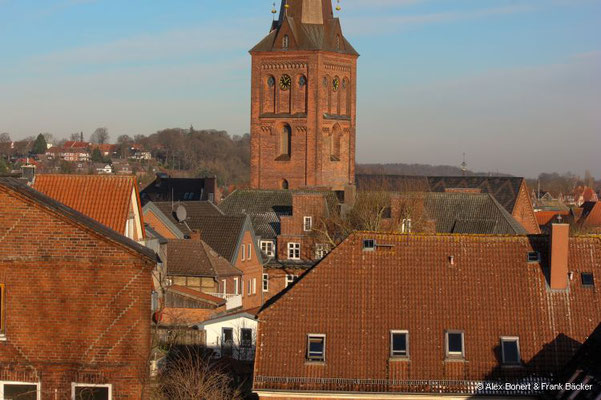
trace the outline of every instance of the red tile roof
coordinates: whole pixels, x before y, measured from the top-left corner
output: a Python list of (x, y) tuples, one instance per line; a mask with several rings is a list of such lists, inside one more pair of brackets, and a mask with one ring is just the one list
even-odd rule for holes
[[(473, 383), (488, 380), (505, 381), (535, 376), (545, 378), (557, 373), (574, 354), (599, 322), (601, 314), (601, 236), (569, 238), (568, 270), (574, 274), (567, 291), (550, 291), (546, 277), (549, 266), (549, 236), (404, 235), (368, 233), (358, 233), (352, 235), (321, 262), (263, 308), (260, 313), (254, 388), (260, 390), (371, 392), (456, 392), (473, 393)], [(516, 368), (501, 368), (499, 350), (501, 336), (519, 336), (522, 365)], [(463, 330), (465, 340), (465, 361), (445, 360), (445, 334), (446, 330)], [(409, 334), (409, 360), (390, 360), (390, 330), (407, 330)], [(307, 334), (326, 334), (325, 364), (317, 364), (306, 362)], [(581, 273), (594, 273), (596, 287), (585, 287), (581, 281)], [(363, 251), (362, 244), (365, 239), (374, 239), (378, 245), (374, 251)], [(527, 254), (533, 251), (541, 252), (541, 263), (527, 263)]]
[(140, 211), (138, 190), (135, 177), (125, 176), (83, 175), (41, 175), (36, 175), (33, 188), (46, 195), (72, 208), (123, 235), (130, 210), (132, 193), (135, 189)]
[(589, 227), (597, 227), (601, 226), (601, 202), (597, 201), (598, 202), (588, 202), (583, 204), (583, 210), (582, 217), (584, 218), (583, 225)]
[(223, 305), (227, 302), (225, 300), (196, 290), (191, 289), (187, 287), (178, 285), (173, 285), (168, 288), (169, 291), (185, 294), (201, 300), (207, 301), (216, 305)]
[(546, 225), (549, 223), (554, 221), (558, 215), (565, 216), (569, 215), (569, 211), (535, 211), (535, 215), (538, 223), (541, 226)]

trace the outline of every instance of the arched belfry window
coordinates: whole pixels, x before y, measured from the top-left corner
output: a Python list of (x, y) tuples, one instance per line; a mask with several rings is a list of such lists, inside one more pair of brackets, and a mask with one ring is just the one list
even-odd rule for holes
[(289, 48), (289, 36), (285, 34), (282, 40), (282, 48), (287, 49)]
[(279, 151), (279, 155), (278, 160), (283, 161), (290, 160), (291, 154), (291, 149), (292, 133), (290, 125), (284, 124), (280, 130)]

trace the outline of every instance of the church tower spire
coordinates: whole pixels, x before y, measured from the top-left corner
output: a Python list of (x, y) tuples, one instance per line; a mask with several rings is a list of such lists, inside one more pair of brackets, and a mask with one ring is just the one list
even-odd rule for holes
[(259, 189), (294, 189), (314, 187), (324, 187), (337, 190), (354, 183), (355, 165), (356, 87), (356, 69), (358, 54), (343, 35), (340, 20), (333, 15), (332, 0), (282, 0), (278, 19), (274, 20), (269, 34), (250, 51), (252, 57), (251, 114), (251, 187)]

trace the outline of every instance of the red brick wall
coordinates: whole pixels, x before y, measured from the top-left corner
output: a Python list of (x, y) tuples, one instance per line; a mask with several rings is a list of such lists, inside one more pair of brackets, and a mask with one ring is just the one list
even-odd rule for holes
[(520, 189), (512, 215), (526, 230), (529, 234), (540, 234), (541, 232), (533, 208), (526, 183), (523, 182)]
[(268, 282), (269, 280), (268, 288), (268, 292), (264, 293), (264, 301), (268, 300), (272, 297), (279, 293), (286, 288), (286, 275), (290, 274), (299, 278), (307, 269), (293, 268), (272, 269), (267, 268), (263, 271), (268, 275)]
[[(246, 309), (257, 307), (262, 304), (262, 291), (261, 287), (262, 277), (262, 265), (259, 258), (260, 250), (252, 239), (251, 233), (247, 230), (244, 234), (242, 244), (246, 247), (245, 254), (245, 261), (242, 260), (242, 252), (239, 250), (235, 266), (243, 272), (244, 287), (244, 291), (242, 294), (243, 308)], [(248, 288), (254, 278), (256, 284), (256, 288), (255, 292), (249, 295)], [(248, 257), (248, 245), (251, 245), (251, 255), (250, 260)]]
[(150, 299), (152, 262), (120, 245), (108, 242), (103, 238), (0, 187), (0, 283), (5, 284), (5, 341), (0, 341), (0, 380), (21, 380), (23, 371), (42, 383), (43, 399), (54, 399), (55, 389), (58, 399), (70, 398), (71, 383), (111, 383), (113, 387), (113, 399), (141, 399), (143, 377), (148, 369), (148, 358), (150, 350)]
[[(287, 52), (265, 52), (253, 54), (251, 86), (251, 188), (279, 189), (283, 180), (287, 180), (291, 189), (309, 186), (324, 186), (342, 189), (344, 185), (354, 181), (355, 156), (356, 84), (356, 56), (324, 52), (291, 51)], [(290, 125), (292, 132), (291, 160), (276, 160), (280, 154), (280, 133), (284, 124)], [(341, 133), (341, 148), (339, 160), (332, 160), (330, 155), (331, 135), (335, 130)], [(291, 90), (280, 90), (279, 81), (284, 74), (292, 78)], [(341, 82), (338, 90), (334, 91), (332, 83), (336, 76)], [(304, 88), (298, 83), (301, 76), (307, 77), (307, 84)], [(275, 80), (275, 86), (270, 88), (267, 81), (272, 76)], [(331, 115), (324, 118), (324, 113)]]

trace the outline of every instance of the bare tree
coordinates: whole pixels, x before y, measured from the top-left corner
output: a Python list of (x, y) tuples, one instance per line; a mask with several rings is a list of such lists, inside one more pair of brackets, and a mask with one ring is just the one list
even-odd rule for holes
[(77, 141), (75, 142), (83, 141), (83, 132), (79, 133), (76, 132), (71, 134), (69, 140), (72, 141)]
[(96, 129), (92, 135), (91, 134), (90, 141), (93, 143), (104, 144), (109, 142), (110, 137), (108, 131), (109, 130), (105, 127), (101, 127)]
[(12, 141), (10, 136), (9, 133), (5, 132), (1, 133), (0, 134), (0, 143), (9, 143)]
[(158, 375), (154, 392), (152, 396), (153, 400), (193, 400), (200, 399), (223, 400), (242, 400), (243, 396), (240, 389), (235, 387), (233, 379), (216, 364), (191, 351), (183, 351)]

